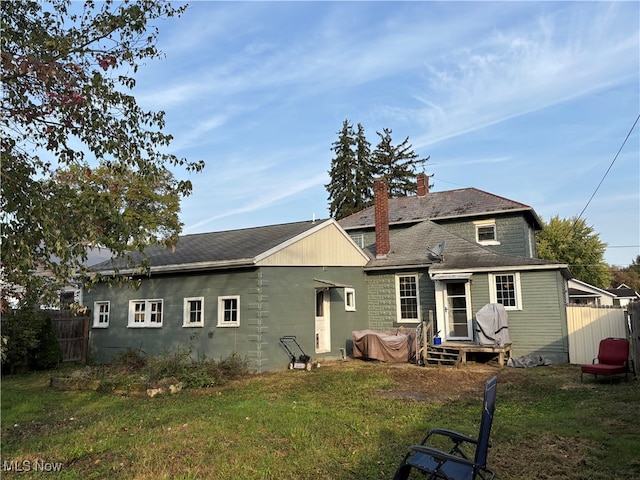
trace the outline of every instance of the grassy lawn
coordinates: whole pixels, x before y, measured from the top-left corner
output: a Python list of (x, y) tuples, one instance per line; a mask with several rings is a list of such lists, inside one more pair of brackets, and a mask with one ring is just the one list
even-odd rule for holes
[[(496, 413), (488, 464), (503, 479), (640, 479), (640, 381), (596, 383), (591, 376), (581, 385), (579, 367), (556, 366), (527, 369), (501, 369), (484, 365), (468, 365), (460, 369), (387, 365), (374, 362), (335, 362), (310, 372), (287, 371), (244, 378), (221, 387), (185, 390), (174, 395), (140, 398), (94, 392), (60, 391), (49, 388), (50, 372), (2, 378), (2, 478), (103, 479), (390, 479), (409, 444), (419, 442), (427, 429), (436, 425), (476, 436), (478, 427), (483, 382), (496, 372), (499, 378)], [(8, 465), (31, 466), (32, 472), (7, 471)], [(60, 469), (59, 473), (34, 471), (37, 464), (40, 469)]]

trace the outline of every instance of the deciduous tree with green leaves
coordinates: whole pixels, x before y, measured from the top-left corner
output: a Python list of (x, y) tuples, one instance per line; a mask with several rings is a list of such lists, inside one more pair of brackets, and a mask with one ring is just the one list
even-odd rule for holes
[(613, 277), (611, 287), (615, 288), (622, 284), (624, 284), (638, 292), (640, 292), (640, 255), (631, 261), (633, 262), (628, 266), (623, 268), (612, 266), (612, 275)]
[(607, 244), (601, 241), (598, 233), (581, 218), (577, 217), (562, 220), (559, 216), (555, 216), (547, 223), (543, 222), (543, 228), (536, 236), (537, 249), (539, 258), (568, 264), (573, 275), (577, 279), (603, 289), (609, 288), (611, 277), (609, 267), (604, 260), (604, 256)]
[[(180, 199), (192, 192), (189, 180), (178, 180), (171, 171), (199, 172), (204, 166), (202, 161), (192, 162), (166, 152), (172, 136), (162, 131), (165, 125), (164, 112), (146, 111), (139, 106), (131, 92), (136, 83), (134, 76), (142, 62), (162, 56), (156, 45), (159, 32), (155, 23), (158, 19), (179, 16), (187, 6), (175, 8), (168, 3), (151, 0), (72, 3), (68, 0), (0, 2), (2, 28), (1, 55), (3, 89), (0, 116), (3, 134), (0, 148), (1, 162), (2, 276), (4, 294), (17, 285), (30, 298), (51, 298), (55, 288), (72, 277), (89, 274), (85, 265), (87, 245), (105, 246), (117, 257), (133, 250), (141, 251), (151, 243), (174, 244), (181, 229), (179, 214)], [(36, 271), (46, 271), (48, 275), (36, 275)]]

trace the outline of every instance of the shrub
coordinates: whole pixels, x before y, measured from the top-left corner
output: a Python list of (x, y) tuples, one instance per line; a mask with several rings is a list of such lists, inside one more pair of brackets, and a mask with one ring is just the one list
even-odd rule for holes
[(62, 359), (60, 347), (54, 333), (51, 318), (47, 311), (30, 308), (23, 308), (3, 314), (1, 324), (2, 334), (7, 340), (3, 350), (7, 354), (2, 357), (2, 369), (7, 369), (12, 373), (22, 369), (46, 369), (55, 368)]
[(147, 365), (148, 359), (140, 350), (128, 349), (123, 351), (115, 356), (112, 361), (112, 365), (120, 367), (130, 373), (134, 373), (139, 371)]

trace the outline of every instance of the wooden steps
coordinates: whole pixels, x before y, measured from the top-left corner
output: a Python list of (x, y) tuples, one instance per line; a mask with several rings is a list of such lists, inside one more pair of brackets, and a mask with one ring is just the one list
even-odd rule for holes
[(440, 365), (455, 366), (461, 363), (462, 359), (461, 349), (456, 347), (449, 347), (442, 345), (434, 346), (436, 345), (428, 345), (427, 351), (426, 364), (435, 365)]

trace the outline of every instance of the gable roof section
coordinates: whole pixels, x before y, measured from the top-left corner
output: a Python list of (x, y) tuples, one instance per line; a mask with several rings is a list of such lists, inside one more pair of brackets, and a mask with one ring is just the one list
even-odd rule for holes
[(601, 289), (595, 286), (579, 280), (575, 278), (571, 278), (568, 282), (569, 294), (570, 297), (582, 297), (587, 298), (604, 297), (608, 297), (612, 299), (616, 297), (616, 295), (608, 290)]
[(625, 298), (639, 300), (640, 298), (640, 294), (631, 288), (626, 286), (621, 286), (611, 289), (606, 289), (607, 292), (613, 295), (618, 298)]
[[(546, 269), (561, 270), (567, 278), (569, 274), (568, 265), (534, 258), (506, 255), (497, 253), (489, 249), (466, 240), (450, 232), (442, 226), (427, 220), (403, 230), (392, 232), (390, 240), (391, 250), (386, 258), (376, 258), (373, 251), (369, 252), (372, 259), (366, 266), (366, 270), (383, 270), (403, 268), (429, 268), (429, 272), (433, 274), (440, 273), (485, 271), (541, 270)], [(440, 259), (432, 252), (441, 241), (446, 243)]]
[(156, 245), (148, 247), (143, 254), (138, 252), (130, 253), (130, 262), (125, 258), (106, 261), (94, 266), (94, 270), (104, 273), (109, 273), (117, 269), (123, 274), (133, 270), (131, 264), (140, 266), (146, 257), (150, 262), (152, 273), (204, 270), (229, 267), (252, 266), (315, 235), (327, 236), (327, 230), (333, 231), (329, 235), (342, 249), (353, 250), (348, 253), (357, 256), (352, 262), (362, 266), (368, 261), (367, 257), (333, 219), (322, 221), (309, 221), (217, 232), (205, 233), (181, 236), (174, 250)]
[[(424, 220), (441, 220), (483, 215), (489, 215), (520, 212), (530, 216), (537, 230), (542, 228), (542, 223), (532, 207), (474, 188), (465, 188), (454, 190), (428, 193), (424, 196), (413, 196), (394, 198), (389, 198), (389, 221), (390, 225), (406, 223), (413, 223)], [(339, 220), (340, 225), (346, 230), (357, 228), (369, 228), (375, 226), (375, 210), (372, 206)]]

